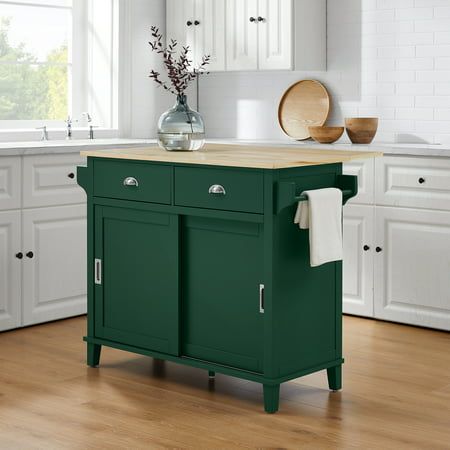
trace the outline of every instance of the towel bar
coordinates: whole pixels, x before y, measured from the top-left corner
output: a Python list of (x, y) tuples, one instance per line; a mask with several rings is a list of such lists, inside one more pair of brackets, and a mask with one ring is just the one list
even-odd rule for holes
[[(304, 201), (308, 200), (306, 195), (297, 195), (298, 189), (295, 182), (285, 181), (280, 181), (277, 186), (275, 210), (276, 214), (280, 213), (285, 208), (291, 206), (300, 201)], [(322, 187), (335, 187), (341, 189), (343, 194), (343, 204), (345, 205), (349, 199), (357, 195), (358, 191), (358, 181), (356, 176), (350, 175), (337, 175), (335, 181), (334, 185)], [(305, 188), (301, 190), (307, 190), (306, 186)]]

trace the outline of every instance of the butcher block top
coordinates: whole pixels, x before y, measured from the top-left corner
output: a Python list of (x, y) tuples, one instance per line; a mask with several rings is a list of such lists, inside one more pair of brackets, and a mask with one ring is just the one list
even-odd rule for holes
[(222, 166), (267, 169), (279, 169), (347, 162), (351, 160), (382, 156), (381, 152), (335, 150), (327, 150), (281, 146), (264, 146), (233, 144), (219, 144), (207, 143), (201, 150), (192, 152), (178, 151), (172, 152), (161, 149), (156, 145), (147, 147), (97, 150), (87, 150), (81, 152), (81, 156), (158, 162), (201, 165)]

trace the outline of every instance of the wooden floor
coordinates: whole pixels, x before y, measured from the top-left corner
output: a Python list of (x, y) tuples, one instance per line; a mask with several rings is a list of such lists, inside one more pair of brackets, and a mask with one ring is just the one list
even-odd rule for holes
[(220, 375), (211, 384), (205, 371), (173, 364), (155, 362), (150, 358), (104, 348), (99, 369), (88, 368), (84, 363), (85, 347), (81, 340), (85, 329), (85, 318), (81, 317), (0, 334), (0, 449), (89, 449), (93, 448), (122, 449), (195, 448), (222, 449), (243, 448), (370, 449), (450, 449), (450, 335), (446, 333), (350, 317), (346, 317), (344, 323), (345, 343), (344, 390), (334, 394), (327, 390), (325, 373), (319, 373), (282, 385), (280, 412), (274, 415), (264, 414), (261, 385)]

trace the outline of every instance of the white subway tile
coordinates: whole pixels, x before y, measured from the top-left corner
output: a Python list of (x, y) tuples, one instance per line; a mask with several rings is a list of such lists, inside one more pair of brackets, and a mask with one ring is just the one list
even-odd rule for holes
[(395, 19), (400, 21), (405, 20), (421, 20), (429, 18), (429, 19), (433, 18), (433, 12), (434, 12), (432, 7), (425, 7), (421, 8), (411, 8), (399, 9), (395, 10)]
[(437, 18), (450, 18), (450, 6), (441, 6), (439, 7), (435, 7), (434, 10), (434, 16)]
[[(438, 108), (434, 110), (434, 119), (437, 120), (446, 120), (444, 121), (450, 120), (450, 108), (450, 104), (448, 105), (449, 107), (447, 108)], [(450, 134), (450, 130), (448, 130), (449, 132)]]
[(420, 45), (416, 47), (416, 57), (443, 57), (450, 56), (450, 45)]
[(371, 10), (367, 11), (363, 10), (362, 15), (362, 23), (371, 22), (382, 22), (393, 21), (395, 16), (394, 11), (395, 10)]
[(415, 71), (398, 71), (382, 71), (378, 72), (377, 77), (378, 81), (383, 82), (411, 82), (415, 80)]
[(432, 31), (430, 32), (448, 31), (449, 27), (449, 19), (438, 19), (436, 18), (432, 20), (416, 20), (414, 23), (414, 27), (415, 31), (420, 32), (425, 32)]
[[(435, 35), (435, 43), (438, 44), (450, 44), (450, 31), (445, 31), (447, 32), (436, 32)], [(449, 29), (450, 27), (450, 20), (449, 22)]]
[(397, 33), (402, 32), (406, 33), (414, 31), (414, 22), (412, 21), (406, 22), (408, 21), (403, 21), (399, 22), (397, 21), (395, 22), (387, 22), (375, 23), (377, 32), (382, 33)]
[[(391, 47), (380, 47), (377, 53), (379, 58), (388, 57), (393, 57), (397, 58), (406, 57), (414, 57), (416, 54), (416, 46), (393, 46)], [(447, 56), (446, 54), (441, 56)], [(421, 55), (424, 56), (429, 56), (427, 55)]]
[(443, 57), (441, 58), (435, 58), (434, 63), (436, 71), (437, 70), (450, 70), (450, 57)]
[(433, 120), (435, 121), (417, 121), (415, 125), (416, 130), (420, 132), (431, 133), (448, 133), (450, 130), (450, 121), (439, 121)]
[(415, 0), (415, 6), (418, 7), (423, 7), (428, 6), (426, 7), (433, 6), (448, 6), (449, 4), (449, 0)]
[(383, 132), (390, 132), (401, 133), (410, 131), (414, 129), (414, 120), (386, 120), (382, 117), (379, 122), (379, 130)]
[(450, 82), (446, 82), (448, 83), (435, 83), (435, 95), (450, 95)]
[(402, 58), (396, 60), (396, 68), (399, 70), (431, 70), (434, 68), (435, 62), (433, 58)]
[(450, 96), (417, 96), (415, 100), (416, 107), (423, 107), (428, 108), (426, 107), (437, 108), (445, 108), (450, 107)]
[(413, 8), (414, 6), (414, 0), (378, 0), (377, 3), (377, 8), (380, 9), (389, 9), (408, 8)]
[(433, 32), (413, 32), (411, 33), (402, 33), (397, 35), (397, 45), (422, 45), (433, 44), (434, 40)]
[(433, 95), (434, 91), (434, 85), (431, 83), (419, 83), (416, 82), (412, 83), (396, 83), (396, 94), (399, 95)]
[(401, 96), (397, 95), (395, 96), (377, 96), (377, 106), (382, 107), (414, 107), (414, 96)]
[(362, 106), (358, 108), (358, 113), (360, 117), (381, 117), (385, 119), (390, 120), (395, 119), (395, 108), (388, 108), (372, 107), (368, 107)]
[(433, 120), (434, 116), (434, 112), (433, 108), (397, 108), (395, 112), (395, 117), (398, 119), (423, 120)]
[(432, 83), (439, 82), (444, 82), (450, 83), (450, 71), (447, 71), (442, 70), (438, 71), (417, 71), (416, 74), (416, 80), (419, 82), (428, 82)]

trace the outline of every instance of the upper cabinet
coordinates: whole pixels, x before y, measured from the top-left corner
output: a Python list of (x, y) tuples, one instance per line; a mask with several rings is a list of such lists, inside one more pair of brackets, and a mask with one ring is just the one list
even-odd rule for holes
[(181, 45), (188, 45), (191, 50), (191, 55), (193, 67), (198, 67), (201, 63), (203, 55), (210, 55), (211, 59), (207, 70), (220, 71), (225, 71), (225, 0), (167, 0), (167, 38), (174, 39)]
[(191, 48), (194, 65), (201, 63), (201, 57), (205, 54), (211, 54), (210, 71), (295, 70), (326, 70), (326, 0), (167, 0), (167, 36)]

